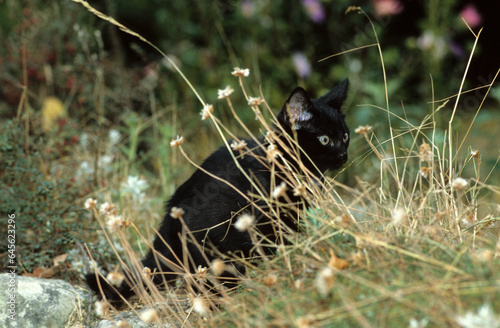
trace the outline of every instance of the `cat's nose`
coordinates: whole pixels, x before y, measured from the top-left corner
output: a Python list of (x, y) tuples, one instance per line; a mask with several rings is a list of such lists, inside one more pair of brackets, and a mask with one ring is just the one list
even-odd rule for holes
[(347, 152), (341, 152), (339, 155), (339, 159), (344, 163), (346, 162), (348, 157)]

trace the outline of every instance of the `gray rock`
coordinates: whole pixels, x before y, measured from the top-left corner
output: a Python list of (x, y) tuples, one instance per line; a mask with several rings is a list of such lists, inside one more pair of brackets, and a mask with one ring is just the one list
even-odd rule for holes
[(82, 289), (75, 288), (65, 281), (52, 279), (43, 279), (19, 276), (6, 273), (0, 275), (0, 304), (2, 308), (0, 310), (0, 327), (45, 328), (59, 328), (71, 326), (73, 322), (78, 322), (83, 313), (82, 308), (84, 301), (87, 296), (87, 292)]
[(117, 323), (120, 321), (124, 321), (128, 323), (130, 327), (137, 328), (148, 328), (152, 327), (141, 320), (140, 320), (134, 312), (123, 312), (119, 315), (117, 315), (112, 319), (114, 320), (109, 320), (105, 319), (100, 321), (96, 326), (96, 328), (112, 328), (117, 327)]

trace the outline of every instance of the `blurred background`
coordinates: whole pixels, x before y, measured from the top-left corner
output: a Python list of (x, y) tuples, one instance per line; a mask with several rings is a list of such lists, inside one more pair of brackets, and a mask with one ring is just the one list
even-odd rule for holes
[[(230, 85), (237, 91), (230, 97), (241, 118), (258, 134), (258, 126), (238, 87), (238, 80), (230, 74), (234, 67), (249, 68), (251, 73), (244, 81), (249, 96), (263, 95), (276, 113), (297, 85), (302, 86), (314, 97), (322, 94), (347, 77), (351, 81), (350, 95), (345, 108), (348, 124), (353, 132), (358, 125), (371, 125), (381, 141), (389, 137), (385, 98), (384, 79), (380, 56), (376, 43), (380, 42), (386, 74), (391, 111), (405, 120), (393, 119), (391, 126), (395, 129), (421, 125), (423, 118), (445, 102), (431, 103), (457, 94), (477, 35), (481, 31), (463, 88), (471, 91), (461, 97), (457, 109), (453, 132), (459, 138), (464, 136), (473, 119), (475, 124), (463, 146), (465, 156), (473, 149), (480, 150), (485, 173), (494, 166), (498, 157), (500, 87), (493, 87), (483, 103), (487, 88), (476, 88), (490, 84), (500, 68), (500, 2), (488, 0), (440, 0), (418, 1), (379, 0), (259, 0), (228, 1), (92, 0), (90, 4), (146, 38), (162, 50), (176, 63), (206, 101), (215, 105), (215, 115), (238, 133), (242, 131), (235, 123), (225, 101), (217, 101), (217, 90)], [(63, 245), (71, 239), (66, 233), (81, 226), (68, 226), (62, 233), (48, 218), (80, 218), (84, 198), (106, 189), (116, 190), (109, 197), (121, 200), (128, 192), (139, 200), (146, 189), (155, 196), (150, 215), (159, 219), (162, 203), (193, 170), (169, 146), (170, 140), (181, 133), (187, 141), (184, 147), (198, 164), (222, 142), (209, 121), (200, 121), (201, 105), (187, 85), (164, 58), (152, 47), (92, 14), (80, 4), (65, 0), (0, 0), (0, 119), (3, 125), (0, 139), (3, 212), (24, 211), (34, 218), (35, 226), (53, 225), (51, 239), (31, 246), (35, 251), (50, 241)], [(451, 98), (449, 103), (436, 113), (436, 140), (443, 141), (456, 98)], [(377, 175), (377, 168), (359, 170), (373, 165), (370, 161), (357, 162), (338, 178), (349, 184), (357, 176)], [(366, 143), (353, 141), (350, 148), (353, 159), (368, 150)], [(354, 10), (348, 11), (349, 6), (359, 6), (368, 16)], [(492, 173), (489, 182), (498, 181), (498, 174)], [(6, 169), (14, 167), (16, 175)]]

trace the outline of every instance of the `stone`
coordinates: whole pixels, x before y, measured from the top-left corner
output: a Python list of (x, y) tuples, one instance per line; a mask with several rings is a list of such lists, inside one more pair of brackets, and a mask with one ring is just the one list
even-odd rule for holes
[(61, 280), (36, 278), (19, 276), (14, 274), (5, 273), (0, 275), (0, 305), (3, 307), (0, 310), (0, 327), (47, 328), (71, 327), (74, 323), (81, 322), (84, 311), (82, 309), (84, 302), (88, 296), (88, 291), (82, 288), (77, 288), (65, 281)]

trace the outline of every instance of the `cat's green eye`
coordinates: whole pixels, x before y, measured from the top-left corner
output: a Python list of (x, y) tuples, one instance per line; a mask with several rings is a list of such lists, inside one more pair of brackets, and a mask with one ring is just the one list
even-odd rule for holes
[(349, 134), (347, 133), (345, 133), (343, 137), (343, 142), (347, 142), (349, 139)]
[(324, 135), (325, 136), (321, 136), (318, 138), (320, 142), (322, 145), (326, 145), (328, 144), (330, 140), (328, 136)]

